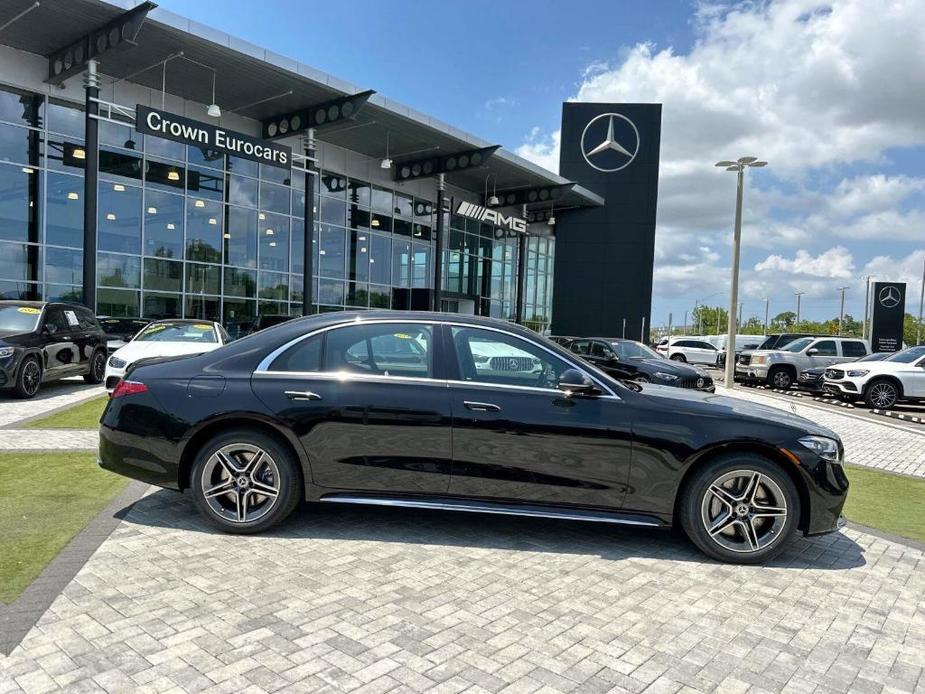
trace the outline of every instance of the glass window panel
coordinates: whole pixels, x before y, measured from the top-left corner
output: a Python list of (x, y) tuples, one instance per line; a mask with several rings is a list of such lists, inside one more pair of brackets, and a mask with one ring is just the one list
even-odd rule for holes
[(186, 204), (187, 214), (186, 237), (186, 259), (209, 262), (222, 262), (222, 231), (223, 227), (222, 216), (223, 204), (199, 198), (188, 198)]
[(259, 213), (258, 217), (259, 267), (263, 269), (286, 272), (289, 268), (289, 217), (281, 215), (268, 213)]
[(430, 377), (432, 373), (432, 329), (428, 326), (409, 323), (405, 324), (380, 324), (358, 325), (334, 329), (327, 333), (323, 358), (325, 371), (343, 371), (412, 377)]
[(188, 170), (187, 175), (187, 191), (189, 195), (194, 197), (220, 201), (224, 201), (224, 196), (225, 178), (223, 173), (204, 168), (191, 166)]
[(47, 174), (46, 228), (46, 243), (54, 245), (82, 247), (83, 241), (83, 209), (84, 181), (82, 177), (71, 176), (51, 172)]
[(364, 282), (349, 282), (347, 286), (346, 305), (353, 307), (367, 308), (369, 299), (368, 284)]
[(178, 262), (151, 258), (144, 258), (144, 276), (143, 281), (145, 290), (166, 291), (182, 291), (182, 263)]
[(304, 272), (304, 238), (305, 224), (304, 219), (292, 219), (291, 225), (290, 246), (290, 264), (292, 273), (300, 273)]
[(44, 111), (44, 98), (40, 95), (8, 87), (1, 87), (0, 92), (0, 120), (34, 126), (40, 126)]
[(186, 185), (186, 170), (184, 166), (173, 163), (162, 162), (148, 159), (145, 164), (145, 180), (148, 188), (178, 192), (184, 192)]
[(195, 318), (210, 321), (221, 321), (220, 298), (214, 297), (191, 295), (187, 295), (184, 311), (185, 318)]
[(341, 226), (345, 225), (346, 205), (342, 200), (321, 197), (321, 214), (319, 220), (323, 223)]
[[(86, 162), (83, 141), (66, 141), (55, 135), (48, 135), (45, 162), (48, 168), (82, 175)], [(84, 156), (80, 160), (74, 156), (78, 153)]]
[(258, 181), (241, 176), (229, 175), (228, 180), (228, 200), (231, 204), (257, 208), (258, 192)]
[[(38, 281), (40, 277), (41, 259), (41, 246), (34, 244), (0, 243), (0, 278), (10, 280)], [(82, 281), (82, 275), (80, 275), (78, 281)]]
[(152, 319), (175, 318), (181, 317), (182, 313), (182, 303), (180, 294), (155, 293), (145, 292), (143, 300), (143, 317)]
[(412, 286), (416, 288), (425, 288), (431, 285), (430, 274), (430, 246), (423, 244), (413, 244), (413, 275)]
[(224, 280), (224, 294), (228, 296), (249, 297), (247, 298), (256, 297), (256, 271), (225, 267)]
[(145, 154), (180, 161), (185, 161), (186, 146), (182, 143), (167, 139), (148, 135), (145, 140)]
[(243, 332), (251, 327), (256, 316), (256, 301), (252, 300), (238, 299), (231, 299), (225, 298), (223, 301), (223, 322), (230, 335), (235, 338), (242, 336)]
[(463, 232), (451, 229), (448, 247), (449, 250), (456, 251), (461, 251), (465, 248), (466, 242), (466, 238)]
[(204, 147), (200, 147), (191, 145), (187, 145), (187, 159), (190, 164), (196, 164), (214, 169), (223, 170), (225, 157), (219, 150), (214, 150)]
[(412, 197), (396, 191), (394, 194), (394, 213), (407, 218), (411, 218), (413, 214), (413, 210), (414, 206)]
[(318, 303), (330, 305), (343, 305), (345, 298), (345, 282), (337, 280), (320, 279), (318, 291)]
[(369, 229), (371, 220), (370, 212), (367, 210), (354, 205), (350, 205), (347, 210), (348, 214), (348, 227), (355, 229)]
[[(138, 185), (142, 178), (143, 164), (140, 155), (132, 154), (125, 150), (117, 151), (101, 148), (99, 154), (99, 168), (100, 180), (105, 180)], [(75, 150), (65, 147), (65, 161), (67, 162)], [(77, 160), (81, 165), (85, 165), (85, 161)], [(81, 145), (80, 151), (84, 151)]]
[(81, 286), (73, 286), (46, 284), (45, 300), (51, 302), (68, 302), (81, 303), (83, 299), (83, 294)]
[(118, 317), (132, 317), (139, 316), (140, 292), (136, 291), (100, 288), (97, 293), (97, 311), (98, 315)]
[(407, 287), (411, 286), (411, 242), (397, 240), (393, 240), (392, 251), (392, 283), (394, 286)]
[(260, 271), (258, 278), (258, 297), (262, 299), (281, 300), (287, 300), (289, 292), (288, 282), (289, 274)]
[(291, 215), (301, 218), (304, 218), (305, 210), (305, 205), (306, 195), (304, 190), (296, 189), (292, 189), (291, 194)]
[[(101, 144), (131, 150), (136, 150), (140, 153), (142, 149), (143, 135), (135, 130), (133, 126), (129, 124), (117, 124), (110, 121), (101, 120), (99, 123), (99, 140)], [(113, 114), (113, 118), (118, 118), (117, 114)]]
[(393, 233), (407, 237), (412, 237), (412, 224), (410, 221), (397, 218), (393, 219)]
[(369, 285), (369, 307), (372, 308), (386, 309), (390, 308), (391, 292), (391, 288), (387, 286), (375, 285)]
[(414, 199), (414, 220), (429, 226), (431, 223), (431, 218), (433, 214), (433, 205), (430, 201), (419, 199)]
[(432, 238), (431, 227), (426, 225), (415, 223), (413, 226), (413, 230), (412, 237), (417, 240), (429, 241)]
[(148, 190), (145, 194), (145, 207), (144, 254), (164, 258), (182, 258), (184, 233), (184, 197)]
[(303, 276), (299, 275), (290, 275), (290, 291), (291, 289), (290, 299), (292, 303), (292, 312), (295, 314), (301, 315), (302, 304), (304, 300), (303, 293)]
[(301, 341), (285, 352), (272, 363), (271, 370), (277, 371), (316, 372), (320, 370), (320, 363), (323, 339), (323, 335), (316, 335)]
[(374, 186), (371, 188), (371, 206), (374, 211), (382, 213), (391, 216), (393, 209), (393, 192), (390, 190)]
[(320, 194), (338, 198), (342, 200), (346, 198), (347, 186), (347, 178), (341, 175), (328, 172), (324, 172), (320, 177)]
[(229, 207), (227, 230), (225, 241), (225, 256), (227, 264), (248, 267), (256, 267), (257, 225), (257, 214), (256, 210)]
[(258, 301), (258, 315), (289, 315), (288, 306), (285, 302), (269, 301)]
[(46, 106), (47, 116), (47, 127), (49, 131), (81, 138), (84, 137), (85, 121), (83, 107), (51, 98)]
[(364, 282), (369, 280), (369, 238), (370, 234), (366, 232), (353, 230), (351, 236), (348, 275), (350, 279)]
[(346, 240), (346, 230), (342, 228), (322, 225), (320, 230), (319, 241), (318, 276), (338, 278), (345, 278)]
[(40, 162), (40, 131), (28, 128), (0, 123), (0, 161), (38, 166)]
[(364, 207), (369, 207), (371, 198), (371, 188), (369, 183), (362, 181), (351, 179), (348, 185), (348, 199), (350, 203)]
[(392, 229), (392, 217), (382, 214), (374, 213), (371, 215), (370, 228), (376, 231), (383, 232), (390, 232)]
[(369, 243), (370, 258), (369, 277), (371, 283), (386, 285), (390, 283), (391, 271), (391, 238), (374, 234), (370, 234)]
[(256, 178), (258, 174), (258, 166), (257, 162), (232, 156), (227, 156), (227, 171)]
[(139, 257), (119, 254), (99, 253), (97, 257), (97, 281), (99, 285), (109, 287), (140, 288), (140, 274), (141, 262)]
[(291, 186), (292, 180), (292, 172), (291, 168), (287, 168), (272, 166), (264, 164), (259, 164), (261, 180)]
[(40, 170), (16, 165), (0, 165), (0, 239), (33, 242), (40, 242), (39, 212), (41, 208), (41, 188), (42, 176)]
[(142, 200), (141, 189), (107, 182), (99, 182), (98, 223), (98, 246), (99, 250), (141, 254), (141, 206)]
[(195, 263), (186, 263), (186, 290), (187, 294), (212, 294), (217, 295), (221, 293), (221, 267), (217, 265), (211, 265)]
[(290, 188), (265, 182), (260, 183), (260, 209), (270, 212), (285, 214), (289, 214), (290, 196)]

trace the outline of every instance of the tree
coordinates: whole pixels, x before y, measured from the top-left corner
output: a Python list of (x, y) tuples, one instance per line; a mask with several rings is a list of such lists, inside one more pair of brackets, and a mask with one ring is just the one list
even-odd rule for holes
[(787, 311), (778, 314), (772, 318), (769, 328), (772, 332), (783, 332), (791, 330), (796, 323), (796, 316), (795, 312)]
[(728, 311), (720, 307), (709, 307), (702, 304), (694, 310), (692, 318), (693, 334), (710, 335), (723, 334), (726, 332), (728, 324)]
[(752, 334), (759, 335), (764, 333), (764, 325), (763, 320), (754, 315), (743, 321), (739, 331), (743, 334)]
[(911, 346), (919, 344), (925, 344), (925, 321), (920, 322), (918, 318), (907, 312), (904, 317), (903, 335), (903, 339), (906, 345)]

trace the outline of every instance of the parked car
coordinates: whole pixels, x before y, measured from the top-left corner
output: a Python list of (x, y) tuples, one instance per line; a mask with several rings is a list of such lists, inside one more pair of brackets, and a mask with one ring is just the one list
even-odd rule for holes
[(106, 362), (106, 336), (92, 312), (82, 305), (53, 302), (0, 301), (0, 389), (10, 390), (19, 397), (31, 398), (39, 391), (41, 384), (72, 376), (83, 376), (86, 383), (97, 384), (102, 381)]
[[(825, 392), (824, 385), (824, 374), (828, 367), (815, 367), (802, 370), (798, 377), (797, 384), (800, 388), (815, 393), (820, 393)], [(872, 361), (882, 361), (894, 353), (880, 352), (870, 354), (857, 360), (853, 363)], [(857, 396), (853, 396), (836, 393), (846, 400), (854, 400)]]
[[(765, 341), (766, 336), (762, 335), (735, 335), (734, 359), (737, 360), (739, 355), (744, 351), (757, 349), (761, 343)], [(718, 350), (716, 365), (720, 368), (724, 368), (726, 361), (726, 346), (727, 336), (722, 336), (722, 339), (718, 345)]]
[(135, 363), (141, 360), (159, 357), (170, 357), (199, 354), (211, 351), (231, 341), (225, 329), (219, 323), (194, 319), (169, 319), (151, 322), (135, 336), (129, 343), (112, 354), (106, 363), (105, 372), (105, 388), (112, 391), (128, 369)]
[(826, 369), (824, 388), (828, 391), (847, 398), (856, 399), (862, 398), (870, 408), (889, 409), (899, 402), (914, 402), (925, 401), (925, 346), (916, 346), (894, 353), (879, 361), (867, 362), (854, 362)]
[(108, 353), (111, 354), (122, 347), (132, 339), (139, 331), (150, 323), (150, 321), (142, 318), (119, 318), (104, 316), (98, 316), (97, 319), (101, 326), (107, 337), (107, 345)]
[(839, 363), (853, 361), (868, 354), (869, 348), (866, 341), (855, 338), (825, 337), (805, 337), (794, 340), (778, 350), (757, 350), (752, 354), (746, 373), (747, 380), (756, 380), (778, 388), (787, 389), (795, 383), (800, 372), (807, 368), (824, 367)]
[(744, 349), (737, 355), (734, 380), (737, 381), (745, 381), (747, 376), (747, 368), (750, 363), (751, 355), (758, 350), (778, 350), (795, 340), (804, 337), (825, 337), (822, 335), (807, 333), (782, 333), (778, 334), (770, 334), (758, 345), (756, 349)]
[(715, 392), (715, 386), (711, 377), (699, 369), (679, 362), (669, 360), (642, 343), (626, 339), (604, 338), (578, 338), (569, 345), (570, 350), (614, 378), (654, 383), (663, 385), (701, 390), (707, 392)]
[(576, 338), (571, 336), (559, 336), (551, 335), (547, 337), (550, 340), (561, 346), (566, 347)]
[(671, 338), (664, 347), (660, 344), (657, 350), (669, 358), (676, 361), (712, 365), (716, 364), (719, 351), (715, 345), (705, 339), (700, 339), (685, 337)]
[[(411, 507), (585, 520), (666, 528), (678, 523), (707, 555), (731, 562), (757, 563), (776, 555), (798, 532), (811, 536), (836, 530), (847, 490), (841, 441), (832, 431), (779, 409), (683, 389), (619, 381), (525, 328), (489, 318), (427, 312), (379, 311), (331, 313), (302, 318), (238, 340), (213, 352), (176, 361), (138, 363), (114, 391), (101, 419), (99, 460), (104, 468), (157, 485), (187, 491), (204, 517), (223, 531), (254, 534), (278, 524), (302, 501)], [(479, 370), (474, 356), (508, 352), (529, 355), (537, 368)], [(411, 341), (424, 348), (426, 359), (399, 363), (392, 358), (395, 341)]]

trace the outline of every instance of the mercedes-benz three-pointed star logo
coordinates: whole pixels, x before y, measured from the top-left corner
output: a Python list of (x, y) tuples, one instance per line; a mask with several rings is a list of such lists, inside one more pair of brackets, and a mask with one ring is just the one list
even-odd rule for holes
[(899, 290), (894, 286), (887, 286), (880, 290), (878, 297), (880, 304), (886, 308), (895, 308), (900, 302), (901, 298)]
[[(581, 139), (581, 152), (588, 165), (599, 171), (607, 173), (618, 171), (629, 165), (635, 158), (639, 150), (640, 140), (638, 130), (633, 122), (625, 116), (615, 113), (604, 113), (595, 117), (585, 126)], [(615, 134), (614, 119), (624, 122), (630, 126), (631, 133), (623, 127), (625, 137), (617, 138)], [(607, 119), (607, 126), (606, 133), (602, 140), (598, 139), (602, 133), (602, 128), (595, 126), (603, 119)]]

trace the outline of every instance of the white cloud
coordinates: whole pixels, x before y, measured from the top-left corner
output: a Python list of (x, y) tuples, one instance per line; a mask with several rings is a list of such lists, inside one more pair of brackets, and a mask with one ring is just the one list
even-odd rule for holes
[(916, 306), (917, 304), (917, 296), (916, 291), (921, 289), (925, 264), (925, 248), (914, 251), (906, 256), (896, 258), (885, 255), (876, 256), (864, 265), (862, 274), (871, 276), (883, 281), (907, 282), (907, 311), (910, 311), (913, 303), (912, 295), (916, 294)]
[(827, 250), (815, 257), (805, 249), (799, 249), (793, 258), (786, 258), (780, 255), (770, 255), (764, 260), (756, 264), (753, 268), (758, 272), (779, 272), (825, 278), (849, 278), (853, 276), (854, 267), (853, 254), (844, 247), (838, 246)]
[(523, 144), (516, 149), (517, 154), (553, 172), (558, 172), (561, 132), (557, 131), (548, 137), (542, 134), (541, 128), (534, 127)]

